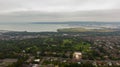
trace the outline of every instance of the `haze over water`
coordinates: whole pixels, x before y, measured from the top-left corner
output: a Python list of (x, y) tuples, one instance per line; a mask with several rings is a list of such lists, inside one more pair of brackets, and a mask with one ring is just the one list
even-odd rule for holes
[(51, 22), (45, 23), (38, 22), (36, 23), (0, 23), (0, 30), (16, 31), (21, 31), (36, 32), (55, 32), (58, 30), (56, 29), (67, 28), (76, 28), (77, 27), (82, 28), (93, 29), (108, 28), (120, 28), (120, 23), (108, 23), (100, 22), (102, 23), (92, 22), (66, 22), (68, 23), (64, 22), (63, 23), (59, 22), (61, 23), (57, 22), (55, 23)]
[(0, 30), (4, 30), (13, 31), (22, 31), (35, 32), (48, 32), (46, 31), (51, 32), (55, 32), (58, 30), (56, 29), (63, 28), (67, 28), (71, 27), (65, 24), (36, 24), (22, 23), (13, 23), (15, 24), (11, 23), (13, 24), (8, 23), (10, 24), (6, 24), (2, 23), (4, 24), (0, 24)]

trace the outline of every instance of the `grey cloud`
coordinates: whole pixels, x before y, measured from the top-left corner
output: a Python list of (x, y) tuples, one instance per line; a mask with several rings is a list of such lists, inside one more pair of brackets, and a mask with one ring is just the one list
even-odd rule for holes
[(27, 21), (25, 22), (30, 21), (50, 21), (48, 20), (55, 21), (86, 21), (84, 20), (88, 21), (86, 20), (93, 21), (120, 21), (120, 17), (119, 19), (120, 15), (118, 14), (120, 14), (119, 10), (108, 10), (104, 11), (103, 10), (99, 11), (84, 11), (70, 12), (46, 12), (48, 13), (44, 12), (30, 11), (21, 12), (17, 12), (5, 15), (1, 15), (0, 18), (0, 20), (4, 20), (3, 21), (6, 19), (13, 21), (19, 21), (23, 22), (21, 21)]
[(0, 21), (3, 22), (14, 22), (21, 21), (19, 22), (26, 21), (24, 22), (39, 21), (88, 21), (86, 20), (91, 21), (120, 21), (120, 4), (120, 0), (0, 0)]

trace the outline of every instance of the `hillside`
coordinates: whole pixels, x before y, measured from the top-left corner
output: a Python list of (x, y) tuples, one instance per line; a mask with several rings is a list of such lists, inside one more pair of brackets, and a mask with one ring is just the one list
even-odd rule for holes
[(96, 29), (92, 29), (80, 28), (66, 28), (62, 29), (58, 29), (57, 31), (60, 32), (111, 32), (120, 31), (118, 29), (114, 29), (106, 28)]

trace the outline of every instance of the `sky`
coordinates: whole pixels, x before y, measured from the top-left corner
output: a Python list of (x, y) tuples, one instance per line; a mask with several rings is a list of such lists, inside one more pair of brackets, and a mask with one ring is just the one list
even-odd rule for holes
[(51, 21), (50, 22), (72, 21), (100, 21), (119, 22), (120, 20), (120, 0), (0, 0), (0, 23), (3, 22), (47, 22)]

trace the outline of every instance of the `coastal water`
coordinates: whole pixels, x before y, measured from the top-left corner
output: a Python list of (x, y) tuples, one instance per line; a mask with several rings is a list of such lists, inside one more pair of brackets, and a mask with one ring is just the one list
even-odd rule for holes
[(44, 23), (39, 22), (37, 23), (0, 23), (0, 30), (16, 31), (21, 31), (36, 32), (55, 32), (58, 30), (56, 29), (69, 28), (73, 28), (77, 27), (90, 29), (94, 29), (107, 28), (120, 28), (120, 23), (119, 22), (117, 23), (113, 23), (115, 22), (110, 23), (96, 22), (98, 23), (94, 22), (66, 22), (68, 23), (64, 22), (64, 23), (59, 22), (53, 23), (54, 22)]
[(51, 32), (55, 32), (58, 30), (56, 29), (65, 28), (70, 28), (70, 26), (66, 24), (36, 24), (22, 23), (13, 23), (9, 24), (11, 23), (7, 24), (6, 23), (4, 24), (0, 24), (0, 30), (4, 30), (13, 31), (22, 31), (35, 32), (47, 32), (47, 31)]

